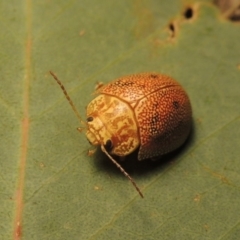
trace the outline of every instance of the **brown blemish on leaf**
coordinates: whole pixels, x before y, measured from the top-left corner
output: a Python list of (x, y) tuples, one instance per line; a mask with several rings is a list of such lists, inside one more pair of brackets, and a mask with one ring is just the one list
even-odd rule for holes
[(202, 124), (202, 119), (201, 118), (197, 118), (196, 121), (197, 123)]
[(45, 168), (45, 164), (42, 162), (40, 162), (39, 165), (41, 169), (44, 169)]
[(85, 34), (85, 30), (81, 30), (79, 33), (79, 36), (83, 36)]
[(63, 227), (65, 227), (63, 228), (69, 230), (73, 229), (72, 225), (69, 223), (65, 223)]
[(196, 202), (199, 202), (201, 199), (201, 197), (198, 193), (194, 198), (195, 203)]
[(88, 155), (89, 156), (93, 156), (96, 151), (96, 149), (92, 149), (90, 150), (89, 148), (87, 156)]
[(98, 185), (94, 186), (94, 190), (99, 191), (99, 190), (103, 190), (101, 186), (96, 186)]
[(205, 231), (207, 232), (209, 229), (210, 228), (209, 225), (205, 224), (204, 227)]
[(219, 179), (224, 183), (230, 185), (230, 181), (223, 175), (222, 175), (219, 173), (214, 171), (208, 167), (204, 166), (203, 169), (208, 172), (214, 177)]
[(147, 1), (138, 0), (134, 0), (133, 3), (133, 11), (137, 18), (137, 20), (136, 24), (134, 28), (134, 35), (138, 38), (146, 36), (149, 32), (150, 34), (154, 27), (154, 16), (151, 10), (151, 9), (148, 8)]

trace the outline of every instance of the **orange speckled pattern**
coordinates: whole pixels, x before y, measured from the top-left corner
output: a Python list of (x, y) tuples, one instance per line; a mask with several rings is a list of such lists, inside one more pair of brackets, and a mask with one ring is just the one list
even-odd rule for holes
[(135, 116), (138, 128), (140, 139), (140, 146), (138, 155), (138, 159), (141, 160), (160, 156), (176, 149), (184, 143), (189, 134), (191, 128), (192, 116), (191, 105), (188, 96), (182, 87), (174, 80), (170, 77), (161, 74), (151, 73), (141, 73), (120, 78), (98, 89), (97, 93), (111, 95), (123, 100), (130, 105)]

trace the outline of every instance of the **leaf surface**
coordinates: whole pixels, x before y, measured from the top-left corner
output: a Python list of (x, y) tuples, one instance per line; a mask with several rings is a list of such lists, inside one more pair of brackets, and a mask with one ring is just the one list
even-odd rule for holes
[[(154, 0), (90, 1), (20, 1), (1, 3), (1, 68), (0, 101), (1, 115), (0, 134), (1, 138), (0, 207), (0, 239), (163, 239), (236, 239), (240, 232), (239, 215), (240, 181), (239, 146), (240, 126), (239, 99), (240, 79), (240, 57), (239, 53), (240, 25), (224, 19), (214, 5), (207, 1), (158, 1)], [(161, 162), (137, 162), (134, 154), (121, 163), (135, 180), (143, 192), (145, 199), (141, 199), (131, 184), (107, 158), (100, 150), (93, 156), (88, 156), (87, 152), (91, 148), (84, 135), (75, 130), (80, 125), (60, 89), (49, 74), (49, 70), (55, 72), (67, 89), (81, 115), (85, 120), (85, 107), (94, 97), (93, 93), (95, 85), (99, 82), (105, 83), (124, 75), (140, 72), (160, 72), (172, 76), (182, 84), (188, 93), (192, 103), (194, 123), (192, 135), (187, 144), (179, 151)], [(193, 10), (193, 17), (186, 19), (184, 12), (189, 5)]]

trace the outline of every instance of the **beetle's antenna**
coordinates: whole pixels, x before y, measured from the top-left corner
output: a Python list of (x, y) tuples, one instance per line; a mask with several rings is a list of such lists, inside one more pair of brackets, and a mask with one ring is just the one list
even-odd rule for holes
[(144, 198), (144, 197), (141, 191), (138, 187), (136, 183), (133, 179), (121, 166), (117, 161), (113, 159), (109, 153), (107, 151), (103, 145), (101, 145), (101, 149), (108, 157), (120, 170), (131, 182), (134, 186), (138, 192), (141, 197)]
[(72, 108), (75, 114), (79, 120), (82, 125), (86, 125), (86, 124), (82, 119), (80, 115), (72, 101), (65, 88), (62, 83), (52, 71), (50, 71), (50, 73), (52, 76), (56, 81), (62, 90), (65, 96)]

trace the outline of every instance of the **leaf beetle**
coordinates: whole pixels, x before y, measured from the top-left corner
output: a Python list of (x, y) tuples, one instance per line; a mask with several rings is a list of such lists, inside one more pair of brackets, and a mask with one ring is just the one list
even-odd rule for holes
[[(101, 149), (108, 157), (132, 183), (142, 198), (142, 192), (131, 177), (112, 156), (114, 155), (124, 157), (138, 149), (138, 160), (141, 161), (145, 159), (155, 158), (171, 152), (181, 146), (186, 140), (190, 132), (192, 123), (192, 111), (190, 101), (188, 95), (178, 82), (166, 75), (155, 73), (143, 73), (135, 74), (119, 78), (98, 88), (95, 93), (99, 95), (88, 104), (86, 112), (86, 122), (82, 120), (76, 108), (63, 85), (54, 73), (50, 71), (50, 73), (60, 86), (63, 92), (79, 120), (86, 128), (86, 136), (90, 143), (95, 146), (100, 145)], [(81, 131), (82, 127), (77, 130)]]

